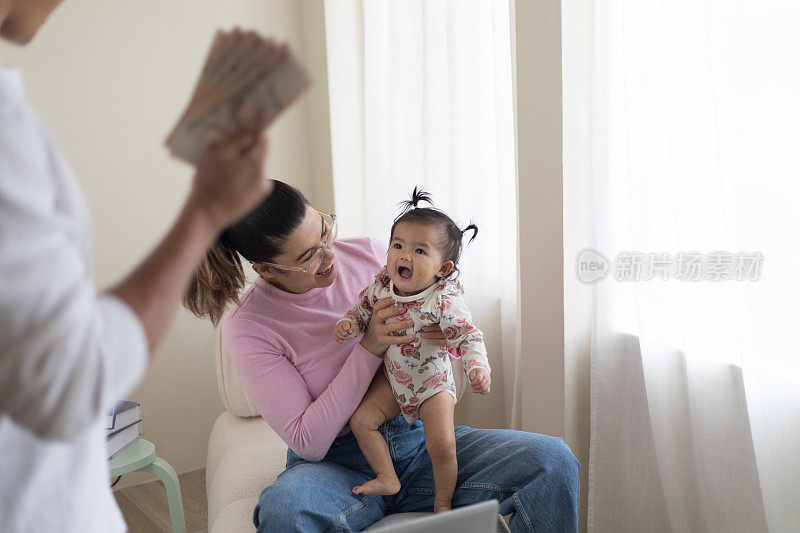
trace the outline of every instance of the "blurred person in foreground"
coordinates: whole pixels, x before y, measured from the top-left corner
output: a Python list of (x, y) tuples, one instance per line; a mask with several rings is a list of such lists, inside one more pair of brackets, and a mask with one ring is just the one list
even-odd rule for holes
[[(272, 190), (272, 181), (264, 177), (267, 142), (265, 136), (245, 131), (212, 147), (197, 168), (189, 194), (175, 222), (156, 248), (117, 285), (98, 294), (93, 283), (90, 223), (85, 203), (77, 184), (55, 146), (26, 101), (20, 74), (0, 62), (0, 458), (0, 532), (50, 531), (92, 533), (125, 531), (125, 525), (109, 486), (103, 419), (108, 409), (139, 382), (155, 347), (163, 336), (194, 269), (221, 231), (258, 205)], [(0, 0), (0, 36), (19, 45), (28, 44), (61, 0)]]

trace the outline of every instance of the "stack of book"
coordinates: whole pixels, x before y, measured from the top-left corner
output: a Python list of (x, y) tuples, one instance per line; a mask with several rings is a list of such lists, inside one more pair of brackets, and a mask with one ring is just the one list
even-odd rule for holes
[(110, 460), (137, 441), (141, 437), (140, 428), (141, 419), (140, 414), (139, 403), (128, 401), (121, 401), (116, 403), (108, 414), (106, 427), (107, 435), (107, 449), (108, 459)]

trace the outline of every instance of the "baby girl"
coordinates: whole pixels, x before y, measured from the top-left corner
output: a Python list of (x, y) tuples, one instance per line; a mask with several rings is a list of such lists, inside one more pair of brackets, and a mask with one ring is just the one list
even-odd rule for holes
[[(405, 314), (386, 321), (413, 319), (413, 334), (419, 334), (412, 343), (389, 346), (384, 357), (384, 374), (377, 376), (350, 420), (350, 426), (365, 457), (376, 474), (376, 478), (353, 488), (353, 494), (390, 495), (399, 492), (400, 482), (394, 470), (387, 444), (377, 427), (401, 412), (407, 421), (422, 420), (427, 450), (431, 458), (435, 487), (434, 512), (449, 511), (457, 479), (457, 465), (453, 415), (456, 393), (448, 347), (435, 347), (422, 338), (423, 327), (438, 323), (453, 350), (462, 358), (473, 392), (488, 395), (490, 387), (490, 369), (481, 332), (471, 323), (471, 315), (464, 302), (462, 285), (451, 277), (456, 273), (464, 232), (473, 231), (471, 240), (477, 235), (477, 226), (471, 225), (461, 231), (445, 213), (435, 208), (417, 208), (419, 201), (432, 203), (428, 194), (415, 188), (406, 210), (394, 221), (386, 264), (370, 286), (363, 290), (356, 305), (335, 325), (334, 336), (340, 343), (366, 331), (375, 302), (390, 296), (407, 310)], [(407, 331), (398, 331), (397, 336), (407, 335)]]

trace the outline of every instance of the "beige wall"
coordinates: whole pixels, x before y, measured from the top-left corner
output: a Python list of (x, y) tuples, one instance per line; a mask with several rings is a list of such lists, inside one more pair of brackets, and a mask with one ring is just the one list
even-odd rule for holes
[(586, 531), (589, 457), (590, 405), (590, 356), (592, 297), (592, 286), (581, 283), (576, 274), (576, 260), (579, 250), (592, 245), (591, 118), (593, 33), (592, 11), (586, 9), (583, 0), (562, 1), (563, 63), (563, 188), (564, 265), (565, 379), (565, 438), (581, 463), (581, 530)]
[[(23, 49), (0, 43), (0, 61), (21, 68), (29, 97), (68, 160), (87, 198), (94, 222), (97, 286), (105, 287), (125, 274), (157, 241), (170, 224), (187, 191), (192, 173), (190, 167), (169, 158), (162, 142), (189, 98), (215, 29), (240, 25), (288, 41), (323, 89), (320, 95), (317, 87), (276, 122), (270, 130), (269, 173), (297, 185), (322, 206), (331, 206), (330, 165), (322, 151), (312, 149), (315, 143), (326, 144), (327, 92), (324, 52), (316, 45), (321, 37), (300, 31), (305, 19), (319, 31), (322, 9), (321, 0), (298, 3), (292, 0), (261, 2), (242, 0), (186, 0), (119, 2), (100, 0), (70, 0), (61, 5), (31, 45)], [(142, 403), (145, 436), (157, 444), (157, 453), (171, 463), (179, 473), (204, 467), (208, 438), (213, 421), (223, 409), (218, 397), (212, 361), (214, 333), (210, 323), (195, 318), (181, 308), (142, 384), (127, 397)], [(152, 479), (143, 474), (127, 475), (118, 487)], [(312, 186), (314, 173), (321, 176), (321, 183)], [(322, 131), (310, 127), (321, 123)]]
[(527, 378), (521, 387), (521, 427), (526, 430), (560, 436), (564, 436), (564, 369), (563, 274), (561, 60), (560, 5), (558, 0), (532, 1), (516, 0), (515, 5), (516, 109), (520, 256), (521, 343), (522, 352), (520, 373)]
[(335, 210), (332, 168), (332, 155), (331, 146), (332, 134), (329, 99), (328, 66), (328, 45), (326, 45), (326, 13), (323, 0), (301, 0), (300, 5), (300, 26), (303, 46), (302, 50), (303, 64), (313, 78), (313, 85), (303, 99), (306, 107), (306, 127), (308, 139), (307, 147), (310, 166), (310, 188), (306, 193), (317, 208), (332, 212)]
[[(515, 0), (515, 44), (519, 201), (520, 206), (522, 373), (534, 381), (522, 387), (521, 428), (561, 436), (581, 463), (581, 531), (586, 529), (589, 447), (590, 340), (592, 295), (590, 287), (580, 283), (575, 274), (575, 259), (580, 249), (591, 245), (592, 233), (591, 161), (590, 156), (591, 131), (588, 119), (591, 103), (591, 81), (592, 16), (576, 17), (575, 2)], [(562, 64), (562, 54), (570, 60)]]

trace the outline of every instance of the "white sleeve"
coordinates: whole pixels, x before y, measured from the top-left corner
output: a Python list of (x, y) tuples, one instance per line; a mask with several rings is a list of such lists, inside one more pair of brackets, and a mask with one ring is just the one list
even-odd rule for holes
[(70, 439), (98, 420), (116, 400), (128, 393), (141, 378), (147, 363), (147, 341), (138, 317), (117, 297), (96, 294), (87, 251), (81, 245), (79, 217), (72, 204), (64, 200), (65, 190), (74, 187), (71, 177), (53, 163), (57, 155), (27, 108), (20, 106), (0, 108), (0, 415), (4, 414), (42, 438)]

